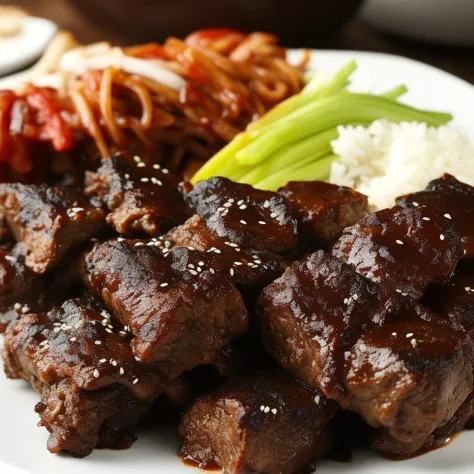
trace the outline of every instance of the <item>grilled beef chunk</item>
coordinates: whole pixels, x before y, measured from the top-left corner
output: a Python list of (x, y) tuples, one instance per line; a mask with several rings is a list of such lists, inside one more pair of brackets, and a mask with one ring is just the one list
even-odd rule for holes
[[(215, 267), (229, 274), (235, 285), (242, 290), (259, 290), (281, 275), (285, 267), (285, 261), (278, 255), (263, 251), (240, 247), (239, 245), (221, 238), (208, 227), (204, 219), (196, 214), (182, 225), (177, 227), (167, 234), (166, 238), (172, 246), (189, 248), (208, 253), (213, 258)], [(165, 254), (170, 247), (164, 247)]]
[(25, 265), (23, 256), (16, 247), (12, 252), (4, 249), (0, 249), (0, 333), (4, 332), (9, 323), (18, 318), (18, 315), (40, 310), (45, 307), (46, 303), (42, 289), (43, 283), (39, 276), (28, 269)]
[(397, 198), (397, 203), (403, 207), (415, 207), (424, 206), (433, 209), (448, 219), (452, 219), (455, 224), (459, 227), (461, 233), (463, 248), (463, 252), (466, 258), (474, 258), (474, 188), (466, 184), (459, 181), (449, 174), (445, 174), (439, 179), (431, 181), (424, 191), (419, 192)]
[(91, 237), (99, 231), (103, 223), (103, 212), (93, 206), (74, 190), (69, 188), (51, 187), (44, 185), (0, 184), (0, 217), (4, 218), (17, 241), (22, 243), (25, 249), (25, 265), (36, 273), (42, 274), (56, 265), (61, 258), (73, 247)]
[(293, 252), (297, 244), (297, 227), (296, 220), (292, 218), (290, 207), (284, 198), (276, 193), (258, 190), (249, 185), (232, 182), (225, 178), (215, 177), (198, 183), (193, 190), (185, 195), (185, 199), (193, 210), (205, 220), (207, 227), (219, 237), (243, 248), (248, 248), (281, 254)]
[(356, 273), (352, 267), (320, 251), (290, 266), (281, 277), (263, 291), (258, 305), (268, 350), (284, 367), (313, 387), (320, 389), (327, 397), (336, 399), (341, 405), (357, 412), (372, 426), (386, 428), (393, 437), (404, 442), (424, 441), (435, 429), (448, 421), (472, 391), (472, 342), (465, 332), (456, 330), (448, 323), (438, 318), (413, 300), (396, 295), (384, 296), (373, 282)]
[(163, 391), (164, 384), (154, 367), (136, 360), (130, 347), (130, 336), (116, 320), (99, 306), (95, 301), (83, 299), (66, 301), (61, 308), (56, 308), (46, 313), (28, 314), (9, 326), (5, 336), (4, 364), (7, 375), (11, 378), (22, 378), (30, 382), (41, 395), (41, 402), (35, 407), (41, 418), (41, 423), (50, 433), (48, 448), (51, 452), (68, 451), (78, 457), (86, 456), (96, 447), (122, 448), (129, 446), (134, 439), (132, 431), (139, 419), (159, 393)]
[(452, 277), (450, 281), (444, 285), (432, 285), (429, 289), (426, 296), (423, 300), (423, 304), (450, 321), (454, 324), (463, 328), (468, 332), (474, 341), (474, 273), (469, 273), (465, 274), (460, 270), (456, 269), (456, 275)]
[(288, 200), (298, 222), (300, 239), (313, 249), (323, 248), (328, 249), (341, 235), (344, 228), (354, 225), (361, 218), (369, 212), (367, 197), (347, 187), (335, 185), (321, 181), (313, 181), (309, 182), (290, 182), (278, 191)]
[(119, 153), (103, 161), (97, 171), (87, 173), (85, 194), (99, 205), (103, 205), (109, 212), (106, 219), (108, 224), (114, 228), (118, 233), (131, 236), (138, 233), (144, 233), (155, 236), (168, 229), (185, 221), (188, 215), (185, 203), (182, 194), (178, 188), (178, 178), (169, 173), (167, 169), (163, 168), (156, 164), (148, 164), (139, 157), (130, 155), (126, 153)]
[(182, 248), (172, 250), (166, 257), (153, 245), (146, 245), (142, 242), (128, 241), (120, 238), (97, 245), (85, 258), (84, 279), (89, 288), (103, 299), (105, 303), (135, 337), (132, 342), (134, 354), (144, 361), (155, 361), (169, 378), (174, 378), (196, 366), (210, 363), (226, 343), (246, 331), (248, 324), (248, 316), (241, 296), (227, 276), (215, 269), (206, 254)]
[(283, 272), (286, 258), (296, 250), (297, 239), (296, 222), (291, 216), (290, 208), (282, 196), (275, 193), (256, 190), (250, 186), (232, 182), (224, 178), (213, 178), (201, 182), (191, 191), (185, 195), (185, 199), (196, 214), (184, 224), (173, 229), (166, 237), (175, 246), (193, 248), (217, 256), (216, 265), (229, 274), (238, 288), (246, 292), (250, 291), (257, 292)]
[(404, 443), (395, 439), (385, 430), (374, 430), (372, 437), (372, 448), (382, 453), (387, 457), (394, 459), (405, 459), (414, 455), (420, 455), (442, 446), (449, 442), (452, 436), (458, 433), (464, 429), (468, 423), (473, 413), (473, 400), (471, 396), (464, 402), (452, 418), (444, 425), (435, 430), (422, 444), (420, 441), (409, 443)]
[(216, 392), (202, 397), (195, 402), (184, 415), (179, 430), (183, 443), (180, 452), (181, 457), (192, 462), (201, 467), (216, 465), (221, 466), (226, 474), (257, 472), (272, 474), (291, 474), (309, 467), (314, 460), (328, 450), (331, 436), (328, 424), (337, 411), (337, 405), (318, 393), (310, 390), (302, 384), (289, 376), (275, 370), (250, 374), (234, 379)]
[(389, 324), (366, 331), (352, 348), (347, 358), (345, 384), (351, 395), (350, 408), (359, 413), (372, 426), (385, 426), (392, 437), (399, 441), (423, 445), (436, 428), (446, 425), (473, 390), (472, 367), (472, 343), (466, 334), (456, 332), (434, 321), (402, 321)]
[(448, 281), (457, 264), (462, 252), (459, 231), (452, 221), (427, 208), (405, 208), (396, 207), (380, 211), (362, 218), (357, 224), (344, 230), (343, 234), (333, 247), (332, 254), (355, 267), (358, 272), (375, 282), (380, 284), (383, 289), (392, 292), (397, 292), (418, 299), (422, 297), (428, 284), (433, 283), (443, 283)]

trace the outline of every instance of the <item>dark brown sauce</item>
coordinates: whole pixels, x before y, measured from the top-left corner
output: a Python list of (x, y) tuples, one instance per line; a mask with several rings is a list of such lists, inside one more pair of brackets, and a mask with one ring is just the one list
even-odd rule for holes
[(385, 458), (394, 461), (403, 461), (413, 459), (426, 454), (433, 451), (443, 448), (449, 445), (455, 441), (461, 433), (456, 433), (446, 438), (444, 437), (437, 438), (432, 445), (426, 448), (420, 450), (410, 455), (406, 456), (391, 456), (387, 454), (384, 455)]
[(194, 459), (189, 456), (185, 456), (187, 457), (181, 459), (183, 464), (186, 466), (192, 467), (201, 470), (211, 472), (221, 472), (222, 468), (216, 463), (212, 461), (204, 463), (205, 462), (200, 462)]

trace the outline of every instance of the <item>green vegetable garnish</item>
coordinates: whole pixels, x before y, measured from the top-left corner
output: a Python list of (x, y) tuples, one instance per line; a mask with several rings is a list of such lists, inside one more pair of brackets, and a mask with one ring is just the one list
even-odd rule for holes
[(440, 126), (452, 120), (451, 114), (420, 110), (400, 103), (396, 100), (408, 91), (406, 86), (402, 85), (380, 95), (347, 92), (348, 79), (357, 67), (355, 61), (351, 61), (329, 80), (324, 80), (320, 74), (314, 75), (299, 94), (293, 96), (276, 106), (264, 116), (251, 124), (231, 142), (206, 163), (192, 178), (193, 183), (214, 176), (224, 176), (239, 182), (251, 184), (260, 189), (274, 190), (292, 180), (306, 180), (327, 179), (335, 157), (332, 153), (331, 141), (338, 137), (337, 126), (359, 125), (368, 126), (375, 120), (384, 119), (394, 122), (413, 121), (426, 123), (431, 126)]

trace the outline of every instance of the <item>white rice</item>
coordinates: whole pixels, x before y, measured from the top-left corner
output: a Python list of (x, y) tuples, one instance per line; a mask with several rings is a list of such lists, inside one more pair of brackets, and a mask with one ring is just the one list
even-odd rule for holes
[(445, 172), (453, 175), (461, 181), (474, 185), (474, 149), (467, 137), (453, 127), (445, 126), (438, 128), (429, 127), (425, 124), (415, 123), (392, 123), (385, 120), (373, 122), (368, 128), (360, 127), (339, 127), (339, 138), (331, 143), (334, 153), (339, 156), (332, 165), (330, 176), (330, 182), (351, 187), (367, 195), (371, 204), (379, 209), (392, 206), (397, 196), (424, 189), (430, 180), (438, 178)]

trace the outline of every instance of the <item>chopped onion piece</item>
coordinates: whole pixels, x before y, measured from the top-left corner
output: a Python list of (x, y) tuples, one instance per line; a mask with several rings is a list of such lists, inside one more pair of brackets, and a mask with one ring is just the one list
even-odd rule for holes
[(67, 71), (78, 75), (83, 74), (88, 70), (102, 70), (108, 67), (114, 67), (130, 74), (134, 74), (142, 76), (169, 87), (178, 90), (186, 86), (187, 82), (180, 76), (166, 68), (166, 62), (159, 60), (140, 59), (125, 55), (120, 47), (111, 47), (106, 43), (100, 43), (87, 48), (77, 48), (66, 53), (62, 57), (58, 65), (59, 70)]

